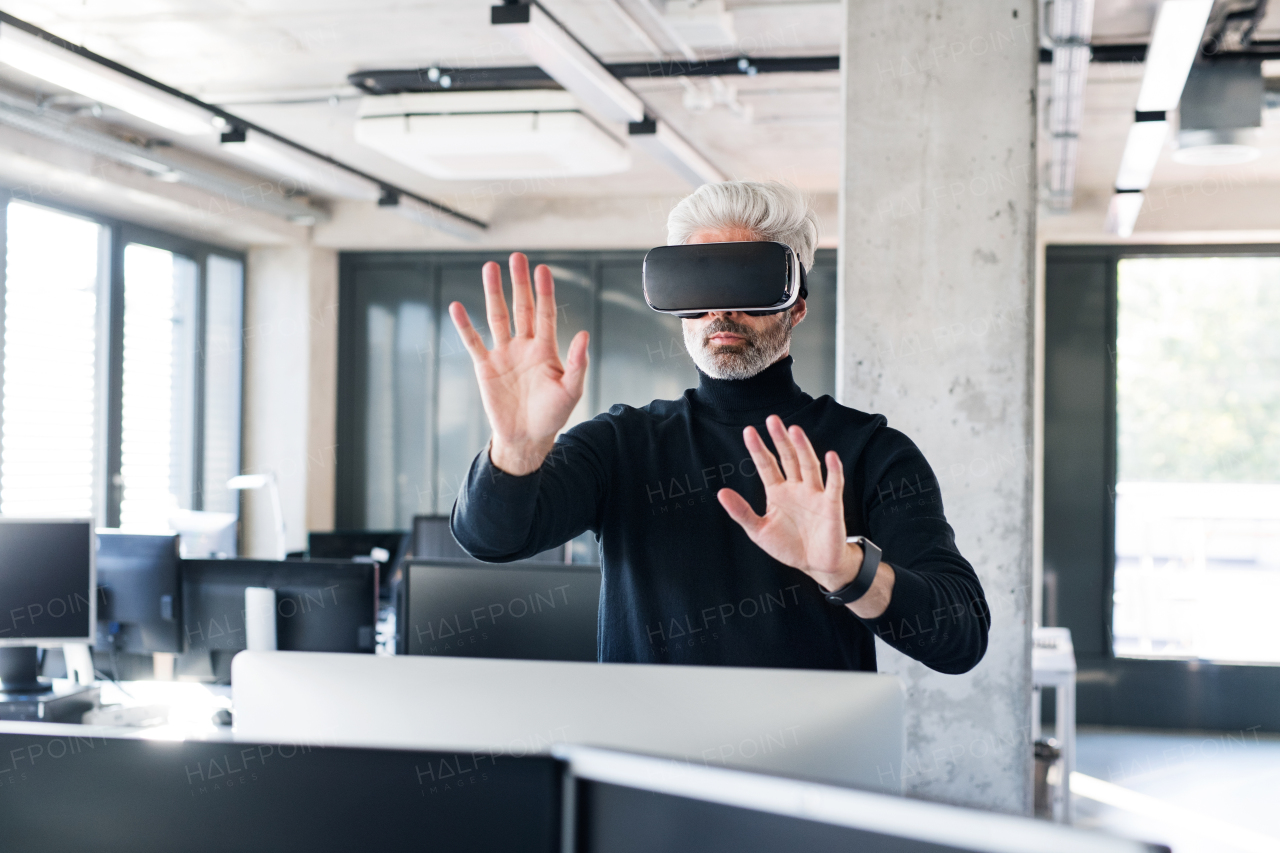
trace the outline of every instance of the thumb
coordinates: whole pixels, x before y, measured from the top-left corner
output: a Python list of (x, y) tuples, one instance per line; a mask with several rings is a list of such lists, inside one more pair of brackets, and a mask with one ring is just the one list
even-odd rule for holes
[(720, 490), (717, 494), (718, 500), (732, 519), (739, 524), (753, 541), (764, 521), (763, 517), (757, 515), (746, 500), (734, 490), (726, 488)]
[(561, 383), (564, 388), (576, 398), (580, 398), (584, 388), (586, 370), (588, 365), (588, 353), (589, 333), (584, 330), (577, 333), (572, 340), (568, 350), (565, 366), (565, 370)]

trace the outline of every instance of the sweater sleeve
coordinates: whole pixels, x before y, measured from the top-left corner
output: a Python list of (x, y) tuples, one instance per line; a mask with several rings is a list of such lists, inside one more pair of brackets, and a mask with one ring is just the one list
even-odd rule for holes
[(608, 487), (613, 430), (608, 415), (602, 415), (562, 433), (539, 469), (523, 477), (507, 474), (492, 464), (487, 447), (474, 460), (451, 513), (451, 530), (456, 540), (470, 555), (487, 562), (507, 562), (523, 559), (560, 545), (587, 530), (599, 531), (601, 507)]
[(867, 448), (868, 463), (863, 500), (870, 539), (883, 549), (882, 561), (894, 567), (895, 583), (890, 604), (879, 618), (863, 621), (880, 638), (903, 653), (940, 672), (956, 674), (971, 670), (982, 659), (987, 647), (990, 613), (980, 581), (971, 565), (957, 550), (953, 531), (944, 516), (938, 480), (921, 452), (904, 434), (882, 426)]

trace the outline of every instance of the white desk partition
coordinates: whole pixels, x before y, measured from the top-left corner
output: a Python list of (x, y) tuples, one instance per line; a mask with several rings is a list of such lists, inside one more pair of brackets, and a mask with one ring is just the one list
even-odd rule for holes
[(585, 663), (418, 656), (383, 656), (297, 652), (240, 652), (232, 664), (235, 738), (242, 741), (429, 749), (506, 755), (549, 754), (555, 744), (577, 744), (627, 750), (683, 760), (696, 765), (736, 767), (874, 790), (898, 791), (904, 743), (902, 688), (896, 676), (832, 671)]

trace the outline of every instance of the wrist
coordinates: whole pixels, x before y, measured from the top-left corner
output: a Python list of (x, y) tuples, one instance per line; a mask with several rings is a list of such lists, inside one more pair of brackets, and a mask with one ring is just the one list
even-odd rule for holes
[(490, 462), (497, 468), (505, 473), (515, 476), (525, 476), (538, 470), (554, 445), (554, 437), (537, 441), (511, 442), (503, 440), (495, 436), (490, 440), (489, 451)]
[(829, 592), (843, 588), (853, 581), (861, 570), (864, 554), (860, 546), (854, 543), (846, 543), (836, 567), (831, 571), (821, 573), (820, 577), (816, 578), (824, 589)]

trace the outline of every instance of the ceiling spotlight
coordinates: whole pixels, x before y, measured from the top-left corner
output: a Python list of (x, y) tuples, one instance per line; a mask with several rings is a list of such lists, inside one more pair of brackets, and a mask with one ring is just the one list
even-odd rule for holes
[(1250, 143), (1256, 136), (1245, 129), (1223, 129), (1219, 130), (1191, 130), (1179, 132), (1178, 147), (1171, 156), (1177, 162), (1185, 165), (1206, 166), (1238, 165), (1258, 159), (1261, 153), (1258, 147)]

